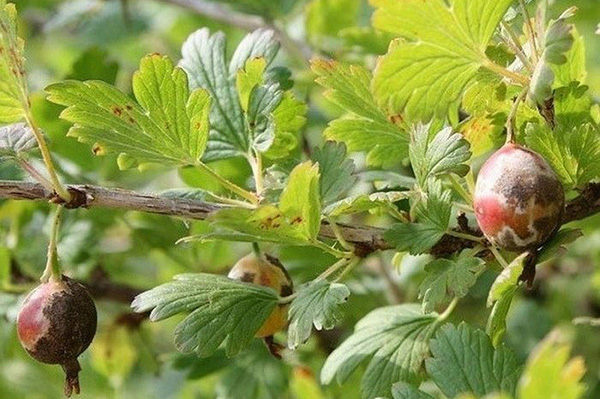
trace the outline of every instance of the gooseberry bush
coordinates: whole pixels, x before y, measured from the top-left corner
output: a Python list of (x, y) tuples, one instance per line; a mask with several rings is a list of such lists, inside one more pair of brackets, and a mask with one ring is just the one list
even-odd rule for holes
[(580, 399), (600, 396), (598, 354), (600, 229), (600, 107), (587, 79), (598, 88), (598, 66), (585, 67), (598, 47), (585, 19), (600, 17), (597, 5), (525, 0), (302, 0), (27, 1), (12, 3), (0, 0), (0, 220), (0, 313), (7, 322), (2, 326), (0, 397), (39, 397), (60, 392), (59, 370), (39, 362), (63, 365), (66, 396), (82, 391), (82, 397), (131, 397), (252, 399), (388, 398), (393, 399)]

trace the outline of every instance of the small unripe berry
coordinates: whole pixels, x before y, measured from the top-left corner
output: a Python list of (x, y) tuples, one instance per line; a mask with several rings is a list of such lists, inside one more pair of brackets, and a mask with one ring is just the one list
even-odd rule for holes
[(36, 287), (25, 299), (17, 318), (17, 328), (19, 339), (23, 347), (32, 357), (41, 362), (51, 364), (60, 364), (66, 374), (65, 389), (65, 395), (70, 396), (72, 392), (80, 393), (78, 374), (80, 368), (77, 358), (90, 344), (95, 334), (97, 325), (97, 315), (94, 303), (85, 287), (66, 276), (62, 276), (62, 281), (51, 280)]
[(563, 188), (557, 176), (545, 159), (535, 152), (510, 142), (498, 150), (483, 165), (478, 175), (474, 196), (474, 206), (477, 222), (487, 239), (493, 244), (506, 250), (518, 252), (537, 248), (547, 241), (559, 227), (564, 208), (565, 198)]
[[(288, 273), (278, 259), (268, 255), (259, 256), (253, 253), (242, 258), (233, 266), (228, 275), (229, 278), (236, 280), (255, 284), (272, 288), (278, 292), (281, 297), (290, 296), (293, 292), (293, 283)], [(259, 338), (269, 337), (285, 327), (287, 323), (288, 304), (280, 304), (274, 309), (262, 326), (257, 332), (255, 336)]]

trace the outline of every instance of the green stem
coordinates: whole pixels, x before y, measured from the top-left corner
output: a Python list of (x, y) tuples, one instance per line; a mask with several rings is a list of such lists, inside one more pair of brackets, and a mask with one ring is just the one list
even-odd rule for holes
[(481, 243), (485, 240), (483, 239), (485, 238), (476, 236), (470, 234), (462, 233), (449, 229), (446, 232), (448, 235), (476, 242)]
[(470, 197), (473, 198), (475, 190), (475, 186), (476, 186), (474, 175), (472, 170), (469, 170), (469, 171), (465, 177), (465, 180), (467, 184), (467, 187)]
[(347, 242), (338, 226), (334, 220), (330, 218), (326, 218), (327, 221), (331, 227), (334, 234), (337, 240), (343, 248), (349, 251), (353, 251), (354, 247), (353, 245)]
[(508, 263), (496, 248), (493, 245), (489, 247), (490, 250), (496, 259), (500, 264), (502, 267), (503, 268), (509, 267), (508, 266), (509, 264)]
[(259, 245), (257, 242), (253, 242), (252, 244), (252, 248), (254, 253), (258, 258), (262, 258), (262, 253), (260, 249)]
[(62, 274), (57, 255), (57, 245), (60, 222), (63, 206), (57, 206), (52, 224), (47, 254), (47, 261), (45, 269), (40, 280), (43, 284), (51, 280), (58, 282), (62, 280)]
[(506, 127), (507, 131), (506, 144), (511, 143), (515, 143), (515, 133), (516, 117), (520, 103), (523, 101), (528, 91), (527, 86), (519, 95), (515, 100), (508, 115), (505, 127)]
[(452, 186), (457, 192), (465, 201), (467, 205), (471, 205), (473, 201), (471, 196), (469, 193), (463, 186), (460, 182), (455, 175), (450, 175), (450, 178)]
[(509, 70), (495, 63), (488, 59), (483, 62), (483, 66), (493, 72), (499, 75), (510, 79), (526, 87), (529, 86), (530, 82), (528, 77), (515, 72)]
[(258, 205), (258, 199), (256, 195), (242, 188), (226, 179), (222, 177), (204, 163), (199, 161), (196, 166), (197, 166), (202, 170), (207, 173), (217, 181), (225, 188), (233, 193), (234, 193), (247, 200), (254, 205)]
[(314, 240), (313, 242), (312, 240), (312, 245), (338, 258), (342, 258), (346, 259), (352, 256), (353, 255), (349, 252), (340, 251), (320, 241), (316, 240)]
[(54, 188), (51, 182), (38, 171), (33, 165), (29, 163), (26, 159), (19, 155), (17, 158), (18, 162), (21, 167), (25, 171), (46, 189), (50, 191), (54, 191)]
[(288, 296), (282, 297), (279, 298), (277, 302), (278, 304), (283, 305), (291, 303), (297, 296), (297, 292), (294, 293)]
[(342, 280), (360, 261), (361, 259), (357, 257), (353, 257), (344, 268), (340, 274), (334, 279), (334, 282), (338, 282)]
[(328, 268), (316, 278), (315, 279), (314, 281), (319, 281), (327, 279), (330, 275), (334, 274), (335, 272), (343, 267), (349, 263), (350, 263), (350, 259), (346, 258), (344, 258), (339, 260), (332, 265)]
[(256, 152), (254, 156), (250, 155), (249, 154), (247, 158), (252, 170), (255, 183), (255, 188), (257, 196), (260, 197), (264, 189), (263, 174), (262, 157), (260, 153)]
[(472, 213), (474, 213), (474, 211), (473, 207), (470, 206), (462, 203), (456, 202), (454, 202), (454, 206), (459, 210), (463, 212)]
[(516, 55), (528, 70), (529, 72), (533, 72), (534, 68), (530, 61), (527, 57), (519, 40), (515, 32), (506, 22), (502, 21), (501, 25), (508, 35), (508, 39), (503, 40), (515, 53)]
[(459, 301), (458, 297), (454, 297), (453, 299), (447, 307), (438, 317), (436, 321), (437, 324), (443, 323), (452, 313), (456, 307)]
[(42, 157), (48, 172), (53, 189), (60, 198), (67, 202), (71, 201), (71, 195), (65, 187), (63, 186), (58, 178), (51, 156), (50, 152), (46, 143), (44, 136), (35, 123), (33, 117), (29, 108), (27, 108), (25, 112), (25, 118), (35, 137), (41, 152)]
[(538, 47), (536, 38), (535, 33), (533, 27), (531, 23), (531, 18), (526, 6), (523, 0), (519, 0), (519, 3), (522, 15), (524, 19), (524, 23), (531, 41), (532, 45), (532, 55), (534, 58), (534, 62), (537, 63), (539, 59)]
[(401, 212), (400, 212), (394, 204), (388, 203), (387, 209), (389, 214), (396, 219), (402, 222), (403, 223), (410, 223), (410, 220)]
[(210, 196), (211, 197), (217, 202), (218, 202), (222, 204), (230, 205), (242, 208), (249, 209), (256, 209), (255, 205), (251, 204), (251, 203), (221, 196), (211, 193)]

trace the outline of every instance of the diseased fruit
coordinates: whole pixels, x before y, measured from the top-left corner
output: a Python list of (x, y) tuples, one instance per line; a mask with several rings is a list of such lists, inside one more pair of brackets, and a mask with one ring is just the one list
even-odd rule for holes
[(549, 239), (559, 227), (564, 208), (565, 200), (564, 190), (556, 174), (545, 160), (535, 152), (510, 142), (498, 150), (485, 162), (478, 174), (474, 197), (474, 207), (477, 221), (484, 234), (491, 243), (506, 250), (518, 252), (537, 248)]
[(85, 287), (66, 276), (62, 276), (62, 281), (51, 280), (36, 287), (26, 298), (20, 310), (17, 320), (17, 328), (19, 339), (23, 347), (32, 357), (41, 362), (51, 364), (60, 364), (66, 374), (65, 387), (65, 395), (69, 396), (74, 392), (78, 394), (80, 390), (78, 378), (78, 373), (81, 369), (77, 359), (80, 354), (89, 346), (95, 334), (97, 325), (97, 312), (93, 301)]
[[(255, 284), (270, 287), (276, 290), (282, 297), (291, 295), (293, 292), (293, 283), (288, 273), (278, 259), (269, 255), (259, 256), (253, 253), (242, 258), (233, 266), (228, 275), (229, 278), (236, 280)], [(289, 304), (281, 304), (274, 309), (260, 329), (257, 332), (255, 336), (259, 338), (268, 337), (287, 326), (287, 315)]]

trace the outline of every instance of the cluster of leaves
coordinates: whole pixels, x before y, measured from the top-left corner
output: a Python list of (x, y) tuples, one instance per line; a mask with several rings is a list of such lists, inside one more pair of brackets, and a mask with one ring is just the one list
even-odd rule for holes
[[(600, 114), (582, 81), (585, 74), (582, 39), (569, 22), (573, 9), (547, 24), (543, 3), (533, 21), (515, 18), (512, 0), (453, 0), (450, 5), (445, 0), (373, 0), (373, 28), (352, 29), (360, 3), (352, 0), (313, 0), (307, 10), (308, 37), (312, 43), (336, 35), (356, 43), (393, 41), (372, 72), (363, 65), (314, 58), (310, 65), (325, 98), (344, 113), (322, 132), (327, 141), (301, 162), (298, 152), (299, 134), (306, 122), (307, 105), (293, 97), (291, 71), (276, 65), (279, 45), (272, 30), (258, 30), (245, 36), (228, 61), (225, 34), (203, 28), (191, 34), (182, 46), (182, 58), (177, 65), (168, 57), (156, 54), (143, 57), (132, 81), (133, 96), (102, 80), (71, 79), (47, 86), (48, 100), (65, 108), (59, 116), (70, 124), (68, 135), (92, 146), (95, 155), (116, 154), (119, 168), (146, 170), (151, 164), (199, 170), (228, 190), (231, 197), (189, 188), (173, 190), (165, 195), (214, 202), (222, 206), (209, 217), (210, 229), (205, 226), (183, 240), (196, 243), (263, 242), (316, 248), (340, 259), (318, 277), (302, 285), (294, 295), (282, 298), (274, 290), (208, 273), (183, 274), (138, 296), (132, 305), (136, 312), (149, 312), (153, 322), (186, 313), (174, 332), (178, 350), (214, 360), (239, 354), (218, 387), (220, 398), (239, 397), (242, 385), (254, 394), (274, 397), (285, 388), (287, 375), (259, 351), (242, 352), (252, 346), (252, 339), (275, 307), (290, 303), (287, 347), (298, 350), (310, 338), (312, 330), (331, 330), (342, 321), (343, 305), (354, 291), (340, 280), (359, 262), (351, 244), (338, 234), (333, 245), (319, 236), (324, 219), (336, 233), (337, 223), (366, 211), (386, 216), (385, 241), (402, 255), (428, 254), (446, 235), (471, 241), (471, 248), (443, 258), (428, 258), (416, 296), (422, 303), (378, 307), (357, 322), (353, 333), (328, 356), (320, 375), (322, 383), (347, 382), (361, 365), (367, 365), (361, 379), (362, 398), (426, 399), (434, 397), (418, 388), (428, 378), (444, 397), (534, 399), (540, 397), (581, 398), (584, 367), (579, 358), (568, 362), (570, 347), (551, 337), (537, 348), (524, 368), (513, 352), (502, 344), (508, 316), (528, 254), (516, 255), (498, 274), (507, 253), (487, 262), (475, 255), (482, 251), (482, 239), (454, 221), (458, 211), (470, 211), (474, 161), (494, 147), (496, 135), (514, 114), (518, 138), (547, 158), (569, 193), (600, 177)], [(30, 129), (22, 121), (33, 123), (24, 75), (23, 44), (16, 34), (15, 6), (0, 0), (0, 123), (13, 124), (0, 128), (0, 155), (19, 160), (36, 145)], [(488, 294), (489, 314), (486, 333), (463, 323), (457, 326), (446, 322), (458, 301), (475, 288), (484, 273), (497, 274)], [(348, 153), (363, 154), (367, 167), (394, 171), (374, 178), (382, 189), (353, 193), (360, 178)], [(237, 9), (269, 19), (290, 12), (293, 2), (246, 1), (232, 3)], [(249, 165), (255, 182), (235, 184), (211, 168), (218, 161), (240, 159)], [(579, 237), (581, 231), (564, 229), (540, 252), (539, 263), (551, 258), (559, 248)], [(277, 376), (270, 381), (252, 370), (253, 366)], [(345, 17), (332, 24), (327, 17), (344, 9)], [(188, 233), (175, 228), (169, 243)]]

